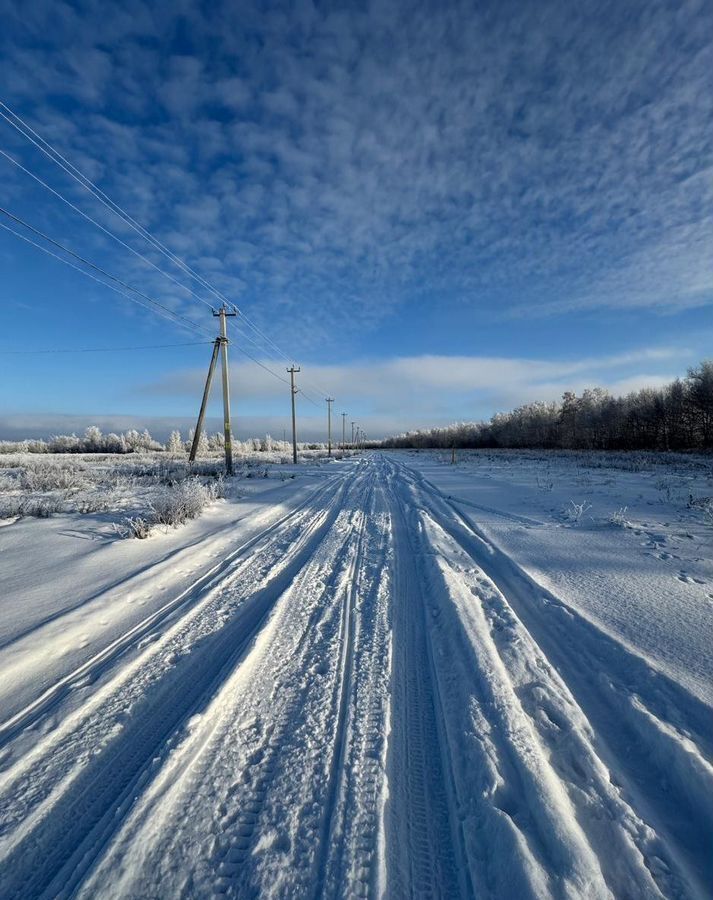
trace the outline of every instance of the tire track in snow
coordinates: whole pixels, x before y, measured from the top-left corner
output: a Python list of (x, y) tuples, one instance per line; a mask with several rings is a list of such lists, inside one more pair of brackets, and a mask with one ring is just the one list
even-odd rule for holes
[[(226, 555), (223, 559), (177, 595), (135, 625), (88, 660), (47, 688), (33, 701), (4, 722), (0, 723), (0, 750), (13, 740), (21, 732), (36, 725), (38, 721), (54, 710), (74, 689), (93, 683), (115, 663), (148, 636), (155, 638), (157, 628), (189, 609), (194, 604), (201, 601), (207, 592), (236, 575), (244, 558), (252, 549), (283, 528), (298, 517), (302, 518), (322, 496), (335, 489), (331, 479), (328, 485), (322, 485), (297, 506)], [(341, 479), (341, 474), (333, 478)]]
[[(515, 621), (521, 632), (514, 644), (529, 643), (529, 652), (548, 677), (520, 687), (521, 704), (533, 722), (546, 721), (565, 744), (572, 737), (571, 720), (580, 721), (581, 730), (589, 732), (589, 750), (579, 748), (583, 759), (589, 754), (591, 766), (577, 772), (578, 753), (553, 753), (553, 760), (562, 766), (561, 777), (571, 793), (586, 792), (598, 764), (623, 804), (620, 809), (603, 784), (598, 787), (602, 796), (587, 799), (601, 816), (614, 816), (616, 809), (627, 820), (628, 840), (637, 846), (643, 870), (639, 879), (641, 895), (649, 896), (659, 889), (666, 896), (705, 896), (711, 861), (704, 844), (711, 831), (713, 770), (705, 757), (710, 743), (710, 714), (698, 701), (603, 633), (535, 583), (516, 564), (484, 538), (438, 490), (413, 471), (399, 464), (415, 505), (419, 506), (480, 572), (484, 582), (474, 592), (491, 596), (490, 621), (498, 621), (493, 609), (501, 605), (500, 623), (493, 633), (508, 634), (507, 620)], [(583, 802), (577, 813), (586, 823), (610, 882), (625, 884), (626, 857), (613, 852), (614, 826), (598, 825)], [(555, 713), (542, 683), (549, 687), (561, 677), (572, 704)], [(451, 579), (451, 592), (469, 576), (459, 566), (457, 577)], [(503, 646), (504, 655), (516, 653), (509, 638)]]
[(305, 516), (293, 516), (223, 584), (217, 586), (199, 607), (195, 608), (103, 690), (0, 779), (0, 798), (4, 811), (0, 822), (0, 859), (7, 874), (3, 883), (4, 896), (68, 896), (120, 824), (137, 794), (144, 791), (186, 720), (210, 697), (243, 655), (275, 603), (307, 561), (339, 513), (346, 484), (334, 493), (328, 486), (312, 500), (328, 502), (308, 509)]
[(384, 785), (389, 666), (389, 565), (392, 559), (390, 543), (390, 522), (383, 485), (379, 483), (383, 476), (378, 458), (369, 460), (373, 473), (369, 504), (364, 510), (364, 524), (345, 596), (345, 619), (339, 701), (338, 727), (322, 830), (322, 847), (313, 896), (374, 896), (378, 889), (377, 881), (383, 867), (378, 857), (383, 844), (379, 834)]
[(412, 519), (399, 485), (400, 473), (389, 464), (387, 471), (392, 512), (395, 559), (394, 583), (392, 592), (393, 638), (392, 715), (388, 767), (389, 790), (386, 813), (387, 865), (387, 895), (395, 897), (471, 897), (473, 891), (458, 814), (450, 750), (444, 742), (442, 712), (433, 680), (429, 627), (418, 560), (421, 550), (416, 546), (411, 529)]
[[(162, 896), (178, 894), (248, 896), (269, 892), (273, 896), (310, 896), (323, 870), (328, 877), (341, 842), (335, 840), (341, 785), (356, 775), (340, 765), (351, 752), (354, 716), (353, 694), (359, 695), (360, 674), (385, 667), (389, 660), (371, 653), (371, 644), (361, 644), (363, 607), (373, 595), (358, 578), (367, 559), (374, 557), (369, 578), (381, 583), (384, 537), (383, 525), (369, 516), (375, 478), (371, 465), (360, 466), (343, 498), (341, 513), (284, 595), (256, 647), (216, 696), (198, 728), (120, 834), (83, 892), (87, 895), (133, 896), (139, 887)], [(340, 890), (347, 896), (361, 895), (364, 879), (373, 881), (379, 803), (364, 803), (356, 820), (365, 824), (357, 854), (364, 866), (340, 870)], [(142, 857), (130, 871), (123, 871), (122, 864), (138, 845)], [(378, 596), (381, 619), (387, 614), (384, 594)], [(183, 822), (180, 810), (190, 807), (195, 814)], [(376, 778), (379, 796), (384, 779)], [(172, 862), (181, 859), (182, 873)]]
[(356, 463), (335, 494), (331, 483), (262, 538), (180, 610), (181, 618), (39, 744), (0, 778), (0, 857), (3, 897), (272, 896), (504, 897), (704, 897), (709, 765), (704, 758), (713, 743), (703, 706), (537, 584), (478, 532), (477, 526), (411, 468), (375, 455)]

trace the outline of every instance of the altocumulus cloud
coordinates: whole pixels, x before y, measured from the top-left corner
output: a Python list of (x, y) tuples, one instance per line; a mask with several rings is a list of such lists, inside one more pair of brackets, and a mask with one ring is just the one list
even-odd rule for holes
[[(7, 97), (137, 217), (293, 347), (307, 350), (352, 340), (390, 321), (407, 303), (470, 304), (483, 314), (514, 317), (551, 315), (605, 307), (674, 310), (709, 304), (713, 298), (711, 266), (711, 93), (713, 7), (709, 5), (654, 0), (577, 5), (556, 0), (541, 3), (375, 2), (337, 8), (312, 4), (180, 4), (177, 8), (129, 0), (124, 3), (5, 2), (2, 75)], [(122, 263), (179, 309), (190, 305), (129, 257)], [(10, 191), (22, 201), (24, 190), (14, 174), (6, 173)], [(108, 253), (118, 252), (88, 233), (85, 239)], [(66, 210), (45, 213), (58, 226)]]

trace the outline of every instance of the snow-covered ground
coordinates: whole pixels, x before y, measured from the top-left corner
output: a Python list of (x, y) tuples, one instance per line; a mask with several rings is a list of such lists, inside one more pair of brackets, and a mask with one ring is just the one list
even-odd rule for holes
[(674, 458), (661, 465), (626, 458), (510, 453), (444, 454), (403, 452), (298, 466), (295, 478), (249, 479), (179, 530), (156, 531), (147, 541), (121, 540), (101, 513), (18, 520), (0, 530), (0, 864), (2, 897), (418, 896), (467, 897), (706, 897), (713, 879), (713, 648), (713, 529), (703, 507), (713, 491), (710, 460)]

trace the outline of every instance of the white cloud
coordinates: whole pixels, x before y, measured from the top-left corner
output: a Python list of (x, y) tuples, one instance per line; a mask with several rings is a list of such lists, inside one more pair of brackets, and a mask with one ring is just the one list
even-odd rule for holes
[[(555, 361), (508, 358), (423, 356), (377, 361), (363, 361), (343, 366), (303, 365), (296, 382), (308, 395), (297, 398), (301, 418), (320, 421), (325, 393), (320, 387), (328, 384), (340, 410), (346, 410), (374, 435), (458, 419), (488, 418), (493, 412), (531, 401), (558, 399), (565, 390), (582, 391), (585, 387), (602, 386), (619, 395), (646, 385), (656, 387), (674, 379), (693, 359), (686, 349), (659, 347), (606, 357)], [(276, 421), (283, 422), (289, 411), (289, 385), (249, 362), (234, 360), (231, 366), (231, 396), (235, 399), (238, 420), (246, 413), (251, 420), (261, 408)], [(190, 368), (140, 386), (137, 395), (178, 398), (194, 403), (200, 398), (206, 371)], [(273, 362), (265, 361), (285, 380), (287, 374)], [(217, 404), (219, 395), (216, 387), (214, 397)]]
[[(9, 99), (111, 194), (192, 262), (221, 261), (223, 274), (211, 262), (210, 275), (280, 340), (311, 349), (351, 339), (384, 323), (398, 306), (427, 296), (511, 315), (560, 315), (581, 310), (620, 307), (676, 311), (713, 302), (710, 264), (713, 229), (708, 74), (713, 67), (710, 9), (683, 4), (674, 16), (663, 2), (577, 7), (555, 3), (520, 5), (517, 14), (467, 3), (379, 4), (326, 13), (308, 3), (288, 12), (267, 12), (258, 4), (165, 7), (134, 1), (120, 7), (87, 1), (81, 16), (64, 4), (17, 5), (13, 25), (25, 38), (7, 46), (2, 69)], [(178, 27), (190, 36), (179, 52), (165, 53)], [(173, 297), (166, 284), (135, 267), (154, 291)], [(73, 98), (72, 115), (58, 111), (57, 96)]]

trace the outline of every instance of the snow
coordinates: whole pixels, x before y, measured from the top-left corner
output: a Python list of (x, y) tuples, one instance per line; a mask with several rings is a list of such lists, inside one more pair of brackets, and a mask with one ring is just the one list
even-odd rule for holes
[[(679, 463), (663, 467), (637, 462), (635, 469), (600, 466), (605, 454), (561, 454), (461, 453), (456, 466), (450, 465), (450, 454), (409, 454), (408, 458), (425, 480), (456, 502), (460, 514), (544, 587), (707, 702), (713, 704), (713, 560), (711, 527), (700, 510), (689, 507), (689, 498), (713, 495), (713, 462), (699, 457), (679, 457)], [(577, 524), (566, 518), (572, 503), (590, 506)], [(612, 455), (612, 462), (625, 465), (631, 461), (624, 454)], [(626, 527), (610, 522), (622, 509)]]
[(297, 467), (294, 480), (255, 479), (181, 528), (158, 532), (148, 541), (120, 540), (101, 516), (64, 515), (42, 520), (20, 519), (0, 530), (3, 581), (0, 640), (0, 856), (4, 897), (161, 897), (192, 896), (705, 897), (712, 878), (713, 796), (711, 526), (694, 499), (711, 495), (710, 464), (696, 457), (631, 467), (622, 458), (506, 453), (442, 454), (394, 452)]

